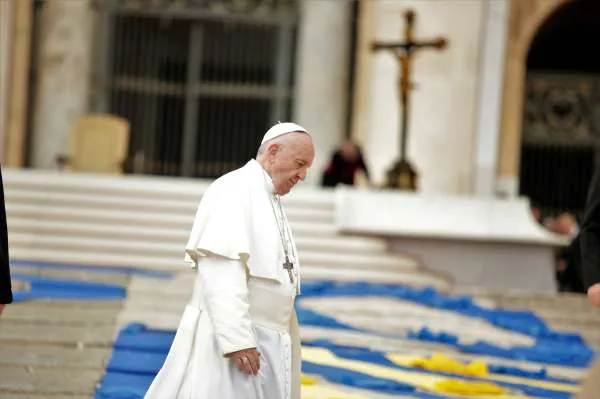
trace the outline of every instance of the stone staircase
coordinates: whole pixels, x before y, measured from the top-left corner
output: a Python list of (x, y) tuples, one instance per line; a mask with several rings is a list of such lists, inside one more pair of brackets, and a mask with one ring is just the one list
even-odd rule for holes
[[(4, 179), (11, 254), (13, 259), (23, 261), (36, 261), (132, 267), (171, 271), (183, 268), (183, 248), (187, 240), (197, 205), (209, 182), (201, 180), (137, 176), (112, 176), (28, 170), (4, 170)], [(426, 272), (413, 260), (388, 253), (384, 239), (340, 236), (334, 224), (334, 192), (308, 187), (298, 189), (284, 199), (301, 258), (303, 277), (308, 279), (368, 280), (425, 285), (446, 288), (449, 283), (439, 276)]]
[[(77, 399), (90, 397), (107, 361), (115, 331), (131, 322), (142, 322), (157, 328), (174, 328), (178, 324), (181, 310), (190, 295), (191, 283), (183, 266), (182, 255), (197, 204), (208, 182), (197, 180), (131, 176), (114, 177), (3, 169), (12, 259), (20, 263), (19, 272), (52, 277), (68, 276), (85, 280), (113, 282), (127, 286), (128, 298), (122, 301), (45, 301), (23, 302), (9, 306), (3, 315), (0, 333), (0, 374), (7, 377), (0, 382), (0, 397), (36, 399), (62, 398)], [(303, 262), (303, 276), (309, 279), (324, 278), (377, 281), (433, 286), (459, 294), (469, 294), (484, 305), (534, 310), (555, 328), (580, 332), (596, 349), (600, 348), (600, 312), (589, 308), (582, 296), (566, 295), (533, 295), (521, 292), (492, 293), (478, 289), (455, 291), (447, 281), (426, 271), (412, 260), (389, 254), (382, 239), (338, 236), (334, 222), (334, 197), (333, 192), (303, 187), (284, 199)], [(435, 323), (435, 315), (408, 305), (375, 301), (371, 304), (361, 298), (349, 309), (347, 302), (329, 303), (339, 307), (329, 312), (369, 321), (382, 312), (381, 323), (398, 323), (399, 327), (407, 326), (419, 316), (429, 323)], [(34, 266), (37, 261), (131, 267), (180, 272), (173, 279), (156, 281), (146, 276), (131, 276), (93, 271), (50, 270)], [(425, 354), (441, 350), (435, 344), (380, 341), (373, 344)], [(550, 370), (568, 378), (580, 378), (584, 370)], [(482, 332), (471, 323), (455, 322), (468, 334)], [(339, 337), (341, 343), (356, 344), (357, 336)], [(322, 332), (304, 328), (303, 332), (309, 339)], [(506, 361), (506, 365), (525, 367), (521, 362)]]

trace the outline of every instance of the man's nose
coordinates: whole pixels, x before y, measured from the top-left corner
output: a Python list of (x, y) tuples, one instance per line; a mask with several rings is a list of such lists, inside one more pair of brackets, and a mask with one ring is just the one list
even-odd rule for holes
[(301, 170), (298, 174), (298, 178), (302, 181), (304, 181), (307, 173), (306, 170)]

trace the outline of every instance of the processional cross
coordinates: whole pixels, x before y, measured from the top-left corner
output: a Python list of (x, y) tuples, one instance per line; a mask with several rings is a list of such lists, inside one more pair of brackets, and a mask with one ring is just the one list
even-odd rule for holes
[(386, 50), (391, 51), (400, 64), (400, 74), (398, 83), (399, 89), (401, 113), (400, 136), (400, 155), (399, 160), (387, 171), (387, 180), (386, 184), (387, 188), (396, 188), (410, 190), (416, 190), (417, 186), (417, 173), (406, 157), (409, 114), (409, 93), (413, 86), (410, 80), (412, 57), (417, 50), (425, 48), (434, 48), (440, 50), (445, 48), (448, 44), (447, 40), (441, 37), (430, 40), (417, 41), (413, 39), (413, 35), (415, 14), (413, 10), (407, 10), (404, 15), (405, 19), (404, 42), (376, 42), (372, 44), (372, 51)]

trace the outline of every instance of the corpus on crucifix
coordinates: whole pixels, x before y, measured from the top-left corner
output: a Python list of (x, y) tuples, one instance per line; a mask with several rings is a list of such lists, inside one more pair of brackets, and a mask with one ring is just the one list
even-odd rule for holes
[(379, 51), (383, 50), (391, 52), (399, 62), (400, 66), (400, 74), (398, 82), (401, 112), (400, 131), (400, 154), (399, 158), (392, 167), (388, 170), (387, 175), (386, 187), (407, 190), (416, 190), (418, 177), (416, 170), (407, 159), (406, 155), (409, 115), (409, 93), (413, 86), (410, 80), (411, 68), (413, 57), (416, 51), (425, 48), (444, 49), (448, 44), (447, 40), (442, 37), (430, 40), (425, 40), (417, 41), (413, 37), (415, 13), (411, 9), (404, 13), (405, 20), (404, 41), (400, 42), (376, 42), (372, 44), (372, 51)]

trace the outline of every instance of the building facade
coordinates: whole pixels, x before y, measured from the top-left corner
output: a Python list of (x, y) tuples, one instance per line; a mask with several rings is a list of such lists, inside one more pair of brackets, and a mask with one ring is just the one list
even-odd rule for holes
[[(556, 30), (553, 16), (566, 12), (573, 24), (581, 23), (591, 0), (429, 0), (154, 0), (2, 1), (2, 38), (0, 45), (3, 163), (12, 166), (56, 168), (56, 158), (64, 149), (74, 117), (95, 111), (124, 116), (132, 124), (127, 172), (211, 178), (239, 164), (253, 154), (262, 132), (278, 120), (294, 119), (316, 133), (317, 158), (310, 182), (315, 185), (333, 150), (348, 136), (361, 145), (374, 182), (379, 185), (400, 151), (399, 130), (401, 119), (398, 84), (400, 64), (391, 52), (374, 52), (372, 46), (375, 41), (404, 41), (406, 9), (415, 11), (414, 40), (442, 37), (449, 41), (446, 49), (420, 49), (412, 59), (407, 155), (419, 173), (420, 192), (486, 196), (530, 194), (543, 203), (552, 189), (534, 186), (531, 176), (552, 180), (558, 177), (545, 174), (562, 154), (573, 152), (569, 134), (589, 135), (578, 141), (588, 164), (575, 162), (572, 173), (581, 175), (576, 197), (580, 198), (590, 158), (595, 154), (595, 125), (588, 121), (572, 129), (573, 109), (586, 109), (577, 117), (593, 119), (593, 94), (576, 103), (578, 86), (595, 93), (595, 83), (582, 77), (582, 69), (544, 70), (544, 54), (536, 70), (527, 66), (532, 45), (549, 26)], [(562, 139), (532, 139), (538, 131), (562, 130)], [(559, 73), (563, 82), (548, 90), (546, 83)], [(546, 144), (557, 148), (553, 156), (543, 148)], [(572, 207), (557, 200), (555, 207)]]

